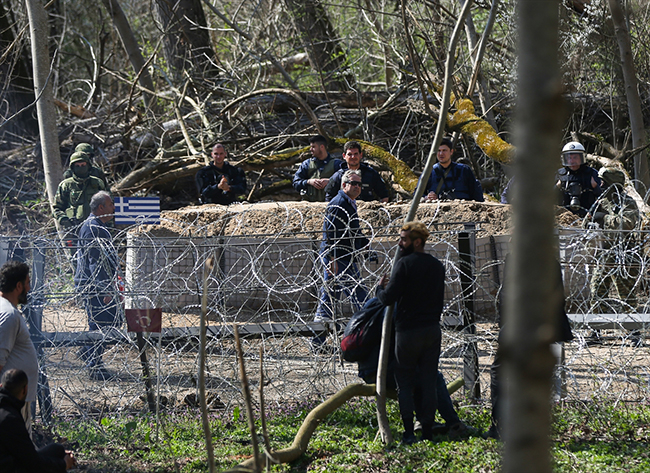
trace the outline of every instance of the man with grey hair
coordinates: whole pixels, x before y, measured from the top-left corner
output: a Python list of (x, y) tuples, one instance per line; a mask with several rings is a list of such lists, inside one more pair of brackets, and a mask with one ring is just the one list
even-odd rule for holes
[[(119, 298), (117, 292), (117, 283), (118, 257), (112, 241), (112, 237), (105, 224), (113, 218), (115, 208), (112, 198), (108, 192), (100, 191), (92, 196), (90, 204), (91, 214), (83, 223), (79, 232), (79, 240), (77, 265), (74, 279), (76, 292), (82, 302), (87, 313), (89, 329), (93, 331), (108, 327), (114, 326), (119, 322), (118, 311)], [(79, 351), (79, 355), (86, 364), (91, 378), (97, 380), (105, 380), (111, 376), (102, 361), (103, 347), (101, 342), (91, 346), (84, 347)]]
[[(330, 292), (338, 299), (342, 291), (349, 294), (355, 311), (359, 309), (367, 296), (367, 291), (360, 283), (360, 275), (356, 262), (359, 258), (361, 250), (366, 249), (369, 245), (369, 240), (362, 233), (357, 212), (356, 198), (360, 195), (362, 182), (360, 171), (347, 170), (343, 175), (341, 181), (341, 188), (338, 193), (329, 203), (326, 209), (323, 227), (323, 238), (320, 250), (320, 257), (324, 267), (324, 279), (325, 283), (320, 292), (320, 296), (315, 318), (317, 322), (329, 321), (333, 320)], [(313, 340), (316, 345), (321, 345), (324, 339), (318, 338)], [(328, 282), (334, 280), (334, 285), (328, 289)]]

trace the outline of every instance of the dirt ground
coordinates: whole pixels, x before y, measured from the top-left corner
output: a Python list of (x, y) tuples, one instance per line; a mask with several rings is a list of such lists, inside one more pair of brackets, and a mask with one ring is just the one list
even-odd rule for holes
[[(180, 210), (163, 212), (161, 226), (142, 226), (138, 231), (151, 233), (157, 236), (167, 236), (171, 237), (190, 234), (204, 236), (228, 235), (226, 236), (290, 233), (296, 236), (310, 235), (314, 238), (320, 238), (326, 203), (292, 202), (270, 202), (262, 203), (234, 205), (226, 207), (214, 205), (191, 206)], [(458, 227), (464, 223), (477, 223), (479, 230), (478, 236), (511, 234), (511, 206), (493, 202), (472, 202), (457, 200), (420, 204), (416, 217), (434, 229), (448, 230)], [(409, 210), (410, 203), (399, 203), (359, 202), (359, 216), (367, 230), (372, 229), (375, 235), (395, 234)], [(558, 207), (557, 214), (557, 223), (559, 227), (579, 226), (581, 220), (568, 211)]]

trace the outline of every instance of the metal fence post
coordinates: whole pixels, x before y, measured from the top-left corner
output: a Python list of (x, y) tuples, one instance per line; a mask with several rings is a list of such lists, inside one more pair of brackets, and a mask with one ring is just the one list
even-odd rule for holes
[(465, 223), (464, 231), (459, 233), (458, 242), (460, 277), (464, 310), (463, 315), (463, 332), (466, 342), (463, 356), (464, 368), (463, 372), (465, 396), (471, 399), (480, 399), (481, 393), (479, 375), (479, 367), (477, 343), (475, 338), (476, 332), (474, 306), (474, 265), (476, 244), (475, 233), (476, 228), (474, 223)]

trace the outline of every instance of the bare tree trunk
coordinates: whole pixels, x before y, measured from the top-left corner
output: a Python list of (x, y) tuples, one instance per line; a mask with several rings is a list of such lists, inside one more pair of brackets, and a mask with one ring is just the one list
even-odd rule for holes
[(215, 55), (210, 43), (206, 20), (202, 5), (201, 0), (154, 0), (154, 9), (156, 17), (163, 31), (164, 39), (163, 52), (177, 86), (182, 80), (182, 72), (193, 70), (199, 79), (215, 78), (218, 74), (215, 64)]
[(21, 43), (15, 39), (22, 34), (14, 31), (15, 23), (11, 9), (5, 7), (4, 2), (0, 1), (0, 50), (6, 58), (0, 65), (0, 81), (6, 85), (0, 96), (0, 102), (5, 104), (6, 116), (0, 117), (3, 136), (0, 135), (0, 142), (14, 141), (10, 139), (3, 139), (4, 132), (8, 132), (17, 136), (30, 138), (36, 136), (38, 132), (38, 122), (31, 106), (34, 100), (34, 87), (29, 73), (28, 60), (22, 52)]
[(325, 90), (338, 91), (347, 91), (357, 83), (348, 68), (345, 54), (339, 43), (337, 35), (326, 11), (320, 0), (285, 0), (294, 25), (307, 52), (313, 69), (323, 76), (323, 85)]
[[(102, 0), (105, 7), (111, 17), (124, 48), (128, 56), (134, 71), (138, 76), (138, 81), (141, 86), (147, 90), (154, 91), (154, 85), (151, 76), (145, 66), (145, 61), (141, 53), (140, 48), (127, 18), (118, 1), (119, 0)], [(144, 92), (143, 96), (146, 106), (150, 107), (152, 103), (150, 94)]]
[(558, 14), (559, 0), (519, 0), (519, 67), (518, 102), (515, 136), (518, 151), (515, 162), (514, 234), (511, 261), (505, 283), (508, 288), (506, 292), (501, 351), (505, 383), (503, 431), (504, 446), (504, 473), (537, 472), (551, 472), (549, 435), (550, 429), (550, 397), (554, 359), (549, 347), (556, 333), (553, 296), (555, 256), (554, 241), (554, 205), (553, 177), (557, 166), (564, 112), (561, 79), (558, 62)]
[(42, 152), (42, 156), (48, 197), (51, 206), (53, 205), (58, 185), (63, 178), (56, 121), (56, 108), (53, 103), (52, 84), (50, 80), (50, 59), (48, 49), (48, 35), (49, 27), (46, 13), (40, 0), (25, 0), (29, 20), (33, 68), (34, 88), (37, 101), (36, 103)]
[[(633, 57), (629, 32), (627, 28), (625, 11), (618, 0), (608, 0), (620, 53), (623, 74), (632, 134), (633, 148), (639, 148), (645, 144), (645, 131), (637, 77)], [(634, 156), (635, 179), (638, 180), (635, 184), (637, 191), (644, 195), (650, 187), (650, 173), (645, 150)]]

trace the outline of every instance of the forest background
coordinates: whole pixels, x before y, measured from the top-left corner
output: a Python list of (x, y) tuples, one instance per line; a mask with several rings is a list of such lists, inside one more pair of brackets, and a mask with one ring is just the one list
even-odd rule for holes
[[(463, 1), (392, 2), (365, 0), (350, 3), (309, 0), (215, 2), (195, 0), (109, 1), (95, 2), (56, 0), (47, 2), (0, 1), (1, 78), (0, 147), (4, 163), (0, 185), (4, 217), (19, 229), (35, 218), (42, 229), (45, 182), (51, 199), (76, 143), (89, 142), (97, 148), (96, 162), (109, 174), (113, 192), (122, 195), (160, 195), (163, 209), (172, 209), (198, 202), (192, 176), (208, 160), (210, 147), (219, 140), (231, 150), (231, 160), (247, 170), (250, 201), (298, 199), (289, 184), (297, 163), (308, 156), (308, 137), (319, 132), (333, 139), (331, 148), (336, 151), (346, 139), (360, 139), (376, 145), (365, 153), (393, 184), (394, 195), (407, 198), (414, 186), (429, 151), (438, 118), (449, 38)], [(643, 1), (568, 0), (560, 2), (560, 53), (565, 101), (564, 140), (579, 139), (591, 154), (622, 160), (643, 196), (648, 183), (647, 169), (634, 160), (645, 163), (644, 140), (635, 129), (633, 110), (641, 110), (641, 132), (649, 117), (650, 56), (647, 42), (650, 7)], [(498, 197), (510, 172), (508, 165), (514, 154), (511, 137), (517, 80), (516, 1), (475, 1), (465, 22), (465, 36), (454, 52), (453, 91), (445, 130), (458, 136), (465, 156), (489, 194)], [(618, 4), (630, 46), (634, 84), (623, 66), (617, 25), (610, 6)], [(39, 133), (35, 86), (51, 131)], [(44, 27), (30, 32), (27, 13), (43, 11)], [(33, 68), (39, 58), (45, 67)], [(409, 167), (400, 167), (392, 156)]]

